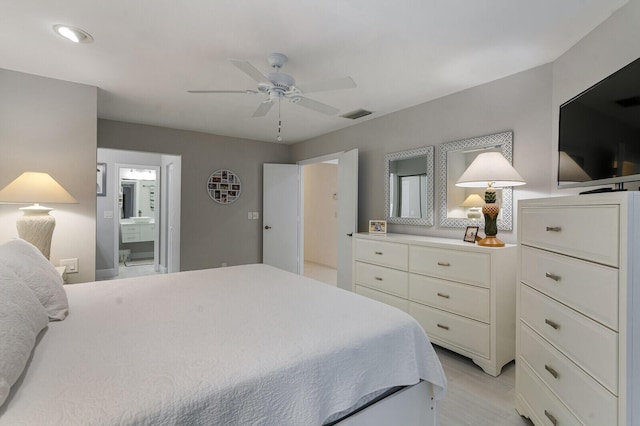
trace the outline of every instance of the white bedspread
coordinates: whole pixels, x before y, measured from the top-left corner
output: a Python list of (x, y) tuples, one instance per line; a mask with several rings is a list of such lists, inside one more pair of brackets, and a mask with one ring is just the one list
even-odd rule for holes
[(442, 368), (422, 328), (407, 314), (378, 302), (264, 265), (248, 265), (234, 267), (66, 286), (70, 307), (68, 319), (50, 323), (19, 386), (15, 386), (6, 405), (0, 409), (0, 425), (87, 425), (112, 424), (159, 425), (319, 425), (334, 412), (349, 408), (362, 396), (391, 386), (416, 384), (420, 378), (434, 384), (438, 395), (443, 394), (446, 382)]

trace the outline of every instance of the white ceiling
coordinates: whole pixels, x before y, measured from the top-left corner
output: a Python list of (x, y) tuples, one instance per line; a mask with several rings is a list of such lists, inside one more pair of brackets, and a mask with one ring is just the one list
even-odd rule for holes
[[(340, 115), (363, 107), (375, 113), (356, 121), (321, 114), (287, 102), (281, 104), (282, 134), (285, 144), (304, 140), (553, 61), (629, 0), (280, 0), (260, 1), (238, 0), (0, 0), (0, 67), (99, 87), (98, 115), (102, 118), (177, 128), (266, 141), (275, 141), (277, 126), (277, 107), (261, 118), (250, 118), (264, 95), (228, 94), (187, 94), (188, 89), (256, 90), (256, 83), (227, 60), (232, 59), (247, 60), (264, 73), (271, 71), (265, 57), (272, 52), (282, 52), (290, 57), (283, 70), (302, 84), (350, 76), (358, 83), (356, 89), (308, 94), (309, 98), (340, 108)], [(73, 44), (53, 34), (52, 25), (60, 23), (81, 27), (95, 38), (92, 44)]]

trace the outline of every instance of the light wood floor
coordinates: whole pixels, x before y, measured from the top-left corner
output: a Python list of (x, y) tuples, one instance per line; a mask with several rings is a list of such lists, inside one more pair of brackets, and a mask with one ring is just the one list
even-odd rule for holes
[(447, 394), (440, 404), (441, 426), (522, 426), (533, 425), (530, 421), (520, 416), (515, 409), (515, 366), (513, 362), (506, 365), (502, 370), (502, 374), (495, 378), (485, 373), (469, 359), (441, 347), (434, 346), (443, 366), (448, 382)]
[(335, 287), (337, 284), (337, 270), (333, 268), (323, 265), (305, 260), (304, 265), (304, 276), (315, 279)]

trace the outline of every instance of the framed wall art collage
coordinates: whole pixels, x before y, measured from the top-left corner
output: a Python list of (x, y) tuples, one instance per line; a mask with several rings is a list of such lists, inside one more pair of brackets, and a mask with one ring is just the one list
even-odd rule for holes
[(213, 172), (209, 177), (207, 181), (207, 192), (212, 200), (220, 204), (229, 204), (234, 202), (240, 197), (242, 185), (239, 177), (232, 171), (225, 169), (220, 169)]

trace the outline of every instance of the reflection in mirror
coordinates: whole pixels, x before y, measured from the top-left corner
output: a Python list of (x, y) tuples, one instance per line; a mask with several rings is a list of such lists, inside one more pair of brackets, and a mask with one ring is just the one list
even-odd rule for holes
[(156, 170), (150, 169), (120, 168), (120, 190), (119, 201), (120, 219), (128, 219), (136, 217), (155, 218), (155, 206)]
[(385, 213), (388, 223), (433, 226), (433, 158), (434, 148), (430, 146), (385, 155)]
[[(478, 154), (493, 151), (500, 152), (508, 161), (512, 163), (512, 131), (496, 134), (451, 142), (440, 145), (439, 150), (440, 183), (439, 187), (440, 203), (440, 226), (447, 227), (464, 228), (468, 226), (482, 226), (484, 218), (475, 218), (467, 199), (475, 193), (484, 198), (484, 188), (467, 188), (454, 186), (457, 181)], [(498, 217), (498, 230), (512, 230), (512, 188), (496, 188), (497, 202), (500, 206), (500, 213)]]

